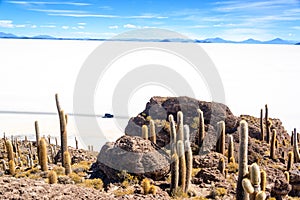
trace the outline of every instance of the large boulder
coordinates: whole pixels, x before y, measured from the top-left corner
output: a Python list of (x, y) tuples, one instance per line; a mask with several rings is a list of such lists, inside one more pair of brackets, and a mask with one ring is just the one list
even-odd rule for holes
[(137, 176), (140, 178), (148, 177), (154, 180), (159, 180), (165, 177), (169, 173), (170, 169), (170, 162), (168, 154), (167, 154), (156, 145), (149, 140), (144, 140), (143, 138), (136, 136), (127, 136), (125, 135), (120, 138), (114, 143), (106, 143), (102, 148), (93, 167), (93, 171), (97, 172), (102, 172), (105, 176), (106, 180), (110, 182), (116, 182), (121, 180), (120, 173), (125, 171), (129, 173)]
[(141, 129), (142, 125), (149, 125), (150, 118), (154, 120), (156, 125), (157, 139), (157, 144), (161, 147), (166, 147), (169, 143), (169, 125), (168, 116), (173, 114), (175, 122), (177, 119), (177, 112), (182, 110), (184, 117), (184, 124), (189, 124), (191, 133), (190, 140), (193, 147), (197, 147), (196, 141), (198, 140), (198, 116), (197, 109), (202, 109), (204, 116), (205, 129), (207, 133), (203, 146), (205, 146), (205, 150), (211, 149), (216, 143), (217, 139), (216, 128), (217, 122), (221, 121), (225, 121), (226, 127), (226, 133), (232, 133), (236, 131), (237, 127), (237, 119), (226, 105), (220, 103), (200, 101), (195, 99), (183, 96), (185, 97), (152, 97), (146, 106), (145, 110), (136, 116), (130, 119), (126, 128), (125, 129), (125, 134), (133, 136), (141, 136)]

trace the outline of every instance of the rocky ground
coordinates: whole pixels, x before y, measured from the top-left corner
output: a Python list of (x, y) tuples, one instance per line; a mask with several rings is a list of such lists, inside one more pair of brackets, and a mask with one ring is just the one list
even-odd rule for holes
[[(103, 146), (100, 152), (94, 152), (68, 147), (72, 160), (72, 171), (71, 175), (65, 175), (64, 169), (61, 165), (59, 146), (48, 144), (48, 152), (49, 158), (48, 171), (54, 170), (58, 176), (58, 183), (48, 184), (48, 172), (42, 172), (35, 155), (34, 166), (30, 167), (26, 158), (30, 151), (36, 152), (35, 142), (31, 146), (29, 141), (18, 141), (19, 151), (15, 148), (16, 155), (20, 158), (16, 161), (16, 172), (13, 176), (9, 174), (9, 170), (0, 165), (0, 199), (172, 199), (235, 199), (238, 170), (238, 163), (228, 163), (227, 151), (223, 154), (215, 152), (217, 138), (216, 123), (222, 120), (226, 122), (226, 135), (233, 135), (234, 145), (234, 158), (238, 162), (239, 137), (238, 126), (241, 119), (247, 120), (249, 128), (248, 164), (257, 163), (261, 170), (265, 171), (267, 175), (266, 193), (269, 199), (273, 197), (287, 199), (297, 199), (300, 195), (300, 163), (294, 163), (290, 172), (290, 182), (286, 180), (284, 173), (287, 169), (288, 152), (292, 151), (291, 138), (282, 125), (281, 120), (270, 118), (273, 127), (277, 132), (276, 158), (270, 159), (270, 144), (261, 140), (260, 119), (246, 115), (235, 117), (227, 106), (221, 104), (205, 102), (185, 97), (174, 98), (160, 97), (154, 97), (146, 104), (146, 109), (137, 116), (130, 119), (124, 135), (115, 142), (109, 143)], [(184, 115), (184, 123), (190, 126), (190, 140), (193, 152), (193, 159), (192, 182), (189, 192), (170, 197), (170, 149), (168, 145), (170, 141), (170, 126), (167, 116), (172, 114), (177, 121), (177, 111), (182, 111)], [(155, 121), (157, 136), (157, 143), (155, 144), (148, 140), (141, 139), (141, 125), (149, 125), (150, 118)], [(202, 148), (198, 147), (197, 143), (198, 119), (197, 108), (201, 109), (204, 114), (206, 135)], [(0, 160), (4, 160), (6, 168), (8, 167), (6, 149), (3, 138), (0, 142)], [(155, 190), (145, 196), (142, 182), (146, 177)], [(221, 158), (225, 159), (226, 173), (221, 173), (218, 165)], [(226, 151), (228, 148), (228, 141), (226, 137)]]

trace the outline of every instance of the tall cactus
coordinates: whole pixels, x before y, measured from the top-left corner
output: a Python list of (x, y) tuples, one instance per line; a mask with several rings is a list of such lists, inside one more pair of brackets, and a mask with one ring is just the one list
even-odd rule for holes
[(38, 145), (40, 137), (40, 133), (38, 121), (35, 121), (35, 126), (36, 140), (36, 146), (38, 149)]
[(294, 131), (293, 136), (294, 134), (293, 140), (294, 138), (293, 145), (294, 143), (293, 147), (294, 155), (294, 159), (295, 163), (298, 163), (300, 160), (299, 150), (298, 143), (296, 128), (294, 128)]
[(188, 125), (184, 125), (184, 129), (185, 141), (184, 145), (185, 150), (186, 164), (186, 178), (185, 191), (183, 192), (188, 192), (190, 185), (192, 177), (193, 161), (192, 149), (191, 148), (189, 139), (190, 137), (190, 132), (189, 127)]
[(142, 138), (146, 140), (148, 140), (148, 129), (147, 125), (143, 125), (142, 128)]
[(48, 170), (47, 159), (48, 159), (47, 152), (47, 144), (44, 138), (41, 138), (39, 142), (39, 148), (40, 154), (39, 152), (40, 158), (39, 156), (41, 168), (42, 171), (46, 171)]
[(266, 172), (263, 170), (262, 169), (260, 174), (261, 178), (261, 185), (260, 186), (262, 191), (266, 191), (267, 180), (266, 176)]
[(156, 144), (156, 136), (155, 125), (154, 120), (151, 119), (150, 122), (150, 140), (154, 143)]
[(172, 154), (171, 161), (171, 179), (170, 190), (171, 194), (174, 194), (177, 190), (178, 186), (179, 174), (179, 159), (177, 154), (175, 150), (175, 153)]
[(229, 139), (228, 150), (228, 163), (230, 163), (230, 160), (232, 156), (234, 159), (234, 147), (233, 136), (231, 135), (229, 135)]
[(177, 136), (176, 134), (177, 138), (177, 141), (180, 141), (178, 140), (184, 141), (183, 125), (183, 114), (180, 110), (177, 114)]
[(186, 162), (184, 150), (184, 145), (182, 140), (179, 140), (177, 143), (177, 149), (179, 160), (179, 178), (178, 185), (181, 189), (181, 191), (185, 192), (186, 182)]
[(269, 143), (270, 141), (270, 131), (269, 127), (270, 123), (269, 125), (268, 110), (268, 106), (266, 103), (265, 108), (265, 118), (266, 132), (266, 142)]
[(217, 135), (219, 138), (216, 145), (216, 150), (217, 152), (223, 154), (224, 156), (225, 152), (225, 122), (223, 121), (221, 121), (217, 123)]
[(6, 140), (6, 146), (8, 157), (9, 162), (10, 160), (14, 160), (14, 155), (13, 148), (12, 144), (10, 140)]
[(264, 133), (263, 118), (263, 109), (261, 109), (260, 114), (260, 122), (261, 136), (261, 140), (264, 141), (264, 136), (265, 138)]
[(198, 136), (198, 143), (199, 149), (203, 144), (203, 143), (205, 136), (205, 129), (204, 122), (203, 111), (202, 111), (199, 109), (197, 109), (197, 110), (199, 117), (199, 121)]
[(247, 166), (248, 158), (248, 154), (247, 156), (248, 150), (248, 125), (246, 121), (242, 120), (241, 122), (240, 120), (239, 135), (240, 135), (239, 138), (239, 157), (238, 164), (239, 162), (238, 179), (236, 193), (236, 199), (240, 200), (244, 200), (248, 199), (248, 195), (243, 189), (242, 180), (247, 176), (248, 172), (248, 164)]
[(276, 143), (276, 139), (277, 135), (276, 137), (277, 134), (275, 129), (273, 129), (272, 132), (272, 136), (270, 148), (270, 158), (274, 160), (275, 158)]
[(66, 130), (67, 124), (67, 116), (61, 108), (58, 97), (58, 94), (55, 94), (56, 105), (59, 117), (60, 123), (60, 128), (61, 146), (61, 153), (62, 163), (64, 163), (63, 157), (63, 153), (68, 150), (67, 141), (67, 128)]
[(177, 152), (176, 149), (177, 147), (176, 146), (177, 138), (175, 123), (173, 115), (169, 115), (170, 129), (170, 143), (171, 155), (172, 155)]

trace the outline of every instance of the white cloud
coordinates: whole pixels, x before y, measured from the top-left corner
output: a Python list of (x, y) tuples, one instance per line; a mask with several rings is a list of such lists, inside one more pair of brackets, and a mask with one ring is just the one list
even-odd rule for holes
[(23, 5), (64, 5), (81, 6), (87, 6), (92, 4), (80, 2), (55, 2), (39, 1), (41, 2), (35, 1), (6, 1), (9, 3)]
[(100, 6), (99, 8), (103, 10), (113, 10), (111, 6)]
[(300, 30), (300, 26), (296, 26), (292, 27), (292, 29), (299, 30)]
[(83, 26), (79, 26), (76, 28), (80, 29), (84, 29), (86, 27)]
[(31, 28), (37, 28), (37, 26), (35, 25), (31, 25)]
[(94, 14), (77, 14), (71, 13), (73, 14), (61, 13), (51, 13), (47, 15), (53, 16), (57, 16), (72, 17), (89, 17), (104, 18), (116, 18), (119, 17), (114, 15), (110, 15)]
[(56, 26), (54, 25), (40, 25), (41, 28), (56, 28)]
[(136, 16), (126, 16), (123, 18), (136, 19), (164, 19), (169, 18), (165, 16), (153, 15), (138, 15)]
[(13, 28), (14, 27), (13, 22), (12, 20), (0, 20), (0, 27), (7, 28)]
[(69, 29), (69, 26), (62, 26), (61, 28), (66, 30)]
[(46, 9), (30, 9), (28, 10), (34, 11), (48, 13), (86, 13), (85, 11), (79, 10), (62, 10)]
[(27, 26), (25, 24), (21, 24), (19, 25), (15, 25), (16, 28), (23, 28)]
[(132, 29), (134, 29), (139, 28), (135, 25), (131, 24), (126, 24), (122, 26), (125, 28)]
[(107, 27), (110, 29), (118, 29), (120, 27), (116, 25), (112, 26)]
[(76, 24), (83, 26), (87, 24), (83, 22), (82, 22), (78, 23)]

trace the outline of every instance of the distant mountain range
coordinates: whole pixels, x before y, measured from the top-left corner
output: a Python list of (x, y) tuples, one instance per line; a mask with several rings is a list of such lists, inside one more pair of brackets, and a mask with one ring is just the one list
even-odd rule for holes
[(117, 41), (115, 40), (122, 41), (131, 41), (152, 42), (171, 42), (192, 43), (227, 43), (248, 44), (285, 44), (294, 45), (292, 44), (300, 45), (300, 41), (296, 41), (284, 40), (280, 38), (276, 38), (272, 40), (264, 41), (256, 40), (251, 38), (243, 41), (236, 41), (226, 40), (218, 37), (214, 38), (209, 38), (202, 40), (183, 39), (179, 38), (163, 39), (162, 40), (158, 39), (134, 39), (136, 38), (128, 39), (106, 39), (84, 38), (59, 38), (47, 35), (39, 35), (30, 37), (26, 36), (19, 36), (9, 33), (0, 32), (0, 38), (13, 39), (35, 39), (56, 40), (84, 40), (105, 41)]

